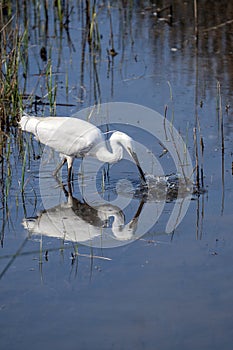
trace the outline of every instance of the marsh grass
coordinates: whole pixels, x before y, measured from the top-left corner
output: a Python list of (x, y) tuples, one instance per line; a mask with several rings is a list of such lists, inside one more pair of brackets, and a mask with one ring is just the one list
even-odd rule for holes
[(63, 24), (63, 13), (64, 15), (63, 2), (60, 0), (56, 0), (55, 3), (56, 9), (57, 7), (57, 12), (60, 25), (61, 27)]
[[(94, 254), (93, 249), (90, 249), (90, 253), (83, 253), (79, 252), (77, 244), (72, 246), (68, 245), (63, 245), (58, 247), (48, 248), (49, 247), (43, 248), (42, 239), (39, 240), (39, 249), (33, 249), (26, 251), (24, 249), (30, 238), (31, 237), (26, 237), (15, 253), (13, 254), (2, 255), (0, 258), (2, 260), (9, 260), (4, 267), (0, 272), (0, 280), (6, 273), (18, 257), (29, 256), (34, 260), (39, 260), (39, 271), (43, 280), (42, 268), (43, 262), (49, 260), (49, 254), (56, 252), (60, 253), (62, 261), (66, 258), (64, 252), (72, 250), (71, 253), (71, 274), (73, 265), (74, 267), (74, 262), (76, 262), (76, 268), (75, 275), (77, 274), (78, 262), (80, 258), (88, 259), (90, 262), (90, 275), (92, 275), (93, 267), (93, 261), (111, 261), (112, 259), (106, 256)], [(37, 257), (39, 252), (39, 257)]]
[[(38, 106), (49, 105), (50, 112), (55, 114), (56, 110), (57, 86), (57, 82), (56, 75), (53, 70), (55, 65), (50, 56), (47, 62), (47, 44), (52, 52), (52, 44), (48, 44), (49, 15), (48, 2), (44, 0), (42, 4), (25, 2), (22, 7), (21, 2), (17, 2), (15, 6), (11, 1), (0, 1), (0, 62), (1, 66), (0, 75), (0, 129), (9, 133), (11, 126), (16, 126), (19, 118), (20, 112), (26, 108), (34, 108), (35, 112), (38, 113)], [(70, 13), (68, 1), (55, 0), (53, 11), (55, 37), (59, 38), (62, 43), (63, 30), (64, 28), (67, 34), (68, 43), (71, 42), (68, 25)], [(27, 81), (29, 76), (29, 49), (32, 53), (32, 36), (34, 41), (39, 42), (42, 36), (44, 43), (40, 50), (40, 55), (35, 55), (34, 58), (38, 66), (39, 74), (33, 74), (38, 77), (38, 82), (34, 84), (35, 88), (28, 92), (26, 91), (28, 87)], [(36, 90), (43, 85), (42, 79), (43, 75), (47, 94), (41, 97), (36, 95)], [(40, 59), (45, 62), (45, 68), (41, 70)], [(96, 24), (93, 29), (93, 36), (96, 32)], [(57, 23), (59, 23), (59, 28), (57, 32)], [(62, 60), (58, 58), (58, 65)], [(61, 53), (62, 44), (60, 50)]]
[[(35, 63), (33, 69), (38, 68), (39, 74), (33, 74), (37, 78), (33, 79), (34, 83), (34, 87), (31, 91), (27, 91), (29, 86), (28, 79), (32, 77), (32, 70), (29, 73), (30, 65), (29, 57), (32, 58), (32, 37), (39, 42), (39, 38), (45, 28), (45, 37), (48, 32), (48, 5), (46, 1), (39, 5), (39, 2), (31, 3), (25, 1), (23, 6), (20, 6), (21, 2), (15, 4), (11, 1), (0, 1), (0, 62), (1, 66), (0, 75), (0, 143), (1, 185), (1, 220), (5, 226), (10, 215), (8, 206), (9, 196), (15, 195), (16, 208), (19, 205), (18, 200), (20, 192), (24, 199), (25, 188), (28, 182), (27, 175), (27, 170), (30, 165), (31, 158), (36, 159), (33, 141), (31, 137), (25, 139), (18, 127), (18, 121), (23, 110), (28, 109), (36, 114), (47, 104), (52, 115), (56, 112), (57, 87), (57, 75), (53, 73), (54, 64), (51, 58), (51, 47), (48, 59), (44, 54), (43, 68), (41, 68), (40, 56), (35, 57)], [(54, 9), (54, 17), (61, 28), (59, 35), (62, 36), (62, 30), (66, 21), (65, 17), (67, 12), (64, 6), (65, 1), (57, 1), (57, 5)], [(19, 188), (12, 191), (12, 181), (18, 181)], [(44, 89), (45, 94), (41, 96), (36, 95), (38, 88)], [(3, 240), (4, 232), (1, 236), (1, 243)], [(34, 29), (31, 27), (34, 20)]]
[[(13, 33), (8, 34), (4, 33), (6, 26), (1, 33), (4, 38), (1, 42), (1, 58), (0, 56), (2, 70), (1, 68), (0, 82), (1, 86), (0, 91), (1, 98), (0, 102), (1, 116), (1, 129), (9, 130), (10, 125), (13, 123), (18, 111), (18, 107), (20, 103), (20, 97), (18, 80), (18, 76), (20, 56), (20, 45), (22, 38), (20, 35), (13, 36)], [(8, 47), (10, 40), (12, 45)]]
[(221, 85), (219, 81), (217, 83), (217, 93), (216, 104), (216, 108), (218, 115), (218, 123), (220, 132), (221, 144), (222, 151), (224, 152), (224, 147), (225, 149), (224, 142), (224, 132), (223, 115), (222, 102)]
[(222, 98), (221, 85), (219, 81), (217, 81), (217, 91), (216, 106), (218, 121), (219, 130), (221, 147), (221, 169), (222, 189), (222, 193), (221, 208), (221, 212), (222, 214), (224, 210), (225, 192), (225, 145), (224, 126), (223, 113), (222, 102)]
[(49, 60), (46, 72), (46, 81), (47, 89), (48, 93), (47, 93), (49, 104), (50, 110), (50, 114), (56, 114), (56, 106), (57, 88), (57, 82), (52, 79), (54, 79), (54, 75), (52, 71), (52, 64)]
[(27, 148), (26, 148), (24, 153), (22, 165), (22, 169), (21, 182), (21, 192), (24, 192), (25, 184), (25, 175), (27, 160)]
[(92, 4), (91, 5), (91, 1), (86, 1), (86, 25), (88, 30), (88, 34), (87, 38), (90, 48), (91, 48), (96, 52), (100, 52), (101, 48), (100, 39), (100, 35), (98, 23), (97, 9), (97, 5), (95, 0), (94, 0)]
[(200, 166), (199, 153), (197, 137), (197, 128), (195, 127), (194, 126), (193, 133), (194, 146), (195, 152), (195, 184), (198, 191), (199, 191), (200, 187)]
[(16, 126), (19, 113), (19, 110), (23, 108), (23, 91), (25, 88), (28, 66), (28, 30), (26, 25), (23, 30), (19, 23), (19, 19), (16, 13), (12, 15), (11, 3), (9, 0), (6, 12), (6, 4), (4, 8), (5, 1), (0, 3), (0, 62), (1, 66), (0, 75), (0, 110), (1, 114), (0, 121), (0, 129), (9, 132), (11, 125)]

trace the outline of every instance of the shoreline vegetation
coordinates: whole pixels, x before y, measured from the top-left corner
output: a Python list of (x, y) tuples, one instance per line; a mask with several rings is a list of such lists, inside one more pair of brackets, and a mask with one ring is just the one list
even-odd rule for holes
[[(233, 45), (230, 39), (230, 33), (233, 26), (233, 6), (227, 3), (227, 18), (223, 21), (217, 17), (224, 4), (214, 3), (211, 8), (212, 16), (208, 12), (209, 3), (205, 1), (201, 3), (195, 0), (189, 5), (177, 0), (169, 4), (164, 1), (158, 1), (155, 6), (154, 1), (141, 1), (136, 4), (122, 0), (110, 2), (105, 0), (99, 4), (96, 0), (76, 1), (59, 0), (26, 2), (22, 0), (15, 3), (8, 0), (0, 1), (0, 60), (1, 64), (0, 83), (0, 130), (8, 132), (11, 125), (16, 126), (21, 110), (26, 108), (42, 115), (44, 110), (54, 116), (57, 112), (57, 107), (82, 107), (83, 103), (91, 105), (103, 102), (101, 79), (99, 73), (101, 60), (107, 62), (107, 69), (106, 76), (111, 82), (111, 95), (114, 96), (114, 65), (115, 56), (123, 67), (125, 60), (125, 48), (130, 45), (134, 49), (135, 35), (132, 22), (136, 20), (140, 26), (146, 18), (151, 21), (152, 29), (149, 40), (148, 45), (153, 45), (153, 35), (160, 36), (160, 26), (167, 27), (171, 32), (171, 41), (177, 41), (177, 47), (171, 47), (171, 51), (182, 50), (188, 45), (193, 47), (193, 54), (196, 58), (197, 79), (196, 84), (196, 104), (201, 104), (200, 92), (198, 88), (200, 84), (201, 74), (199, 59), (212, 49), (216, 55), (224, 50), (224, 55), (233, 53)], [(70, 77), (69, 62), (64, 63), (64, 56), (68, 53), (70, 57), (70, 62), (77, 73), (77, 86), (72, 86)], [(108, 33), (103, 33), (101, 17), (103, 13), (108, 29)], [(79, 35), (79, 42), (71, 36), (76, 24)], [(117, 11), (122, 28), (117, 27), (114, 17)], [(229, 60), (222, 69), (232, 72)], [(222, 86), (222, 82), (217, 76), (215, 82), (219, 80)], [(202, 14), (205, 7), (207, 15)], [(103, 35), (105, 35), (105, 41), (103, 45)], [(139, 59), (135, 52), (135, 60)], [(88, 79), (90, 83), (89, 88), (87, 84)], [(108, 42), (106, 47), (106, 38)]]

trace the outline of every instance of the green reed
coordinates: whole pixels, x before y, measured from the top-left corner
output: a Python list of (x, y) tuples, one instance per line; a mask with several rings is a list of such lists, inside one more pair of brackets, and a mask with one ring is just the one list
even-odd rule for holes
[[(23, 72), (22, 76), (25, 76), (27, 61), (27, 51), (28, 43), (27, 39), (28, 35), (27, 29), (21, 30), (16, 14), (10, 17), (5, 15), (5, 9), (3, 4), (1, 1), (0, 6), (0, 62), (1, 66), (0, 75), (0, 105), (1, 115), (0, 119), (1, 123), (1, 129), (9, 130), (10, 125), (15, 125), (20, 106), (22, 108), (22, 94), (19, 87), (20, 73), (22, 68)], [(9, 5), (7, 8), (9, 13), (11, 13)]]
[(7, 199), (9, 195), (11, 185), (12, 181), (12, 175), (11, 162), (10, 158), (11, 154), (11, 143), (9, 137), (7, 140), (6, 146), (5, 163), (6, 172), (5, 177), (5, 203), (7, 203)]
[(54, 83), (54, 75), (52, 69), (52, 64), (50, 59), (46, 70), (46, 79), (47, 91), (47, 95), (49, 103), (50, 109), (50, 113), (55, 115), (56, 113), (56, 106), (57, 88), (57, 84), (56, 80)]
[(21, 183), (21, 192), (24, 192), (25, 184), (25, 174), (26, 170), (27, 158), (27, 147), (24, 152), (23, 160), (22, 165)]
[(100, 35), (97, 17), (96, 2), (97, 1), (93, 1), (93, 5), (91, 7), (90, 1), (86, 1), (86, 22), (88, 29), (88, 42), (89, 44), (94, 50), (99, 51), (101, 50)]
[(63, 13), (64, 13), (62, 4), (61, 0), (56, 0), (55, 4), (57, 5), (57, 9), (58, 17), (60, 24), (61, 27), (63, 23)]

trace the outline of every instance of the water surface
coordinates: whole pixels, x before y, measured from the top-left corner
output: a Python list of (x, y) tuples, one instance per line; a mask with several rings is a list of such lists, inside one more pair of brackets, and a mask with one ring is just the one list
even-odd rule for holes
[[(232, 162), (232, 58), (231, 21), (233, 9), (231, 2), (198, 4), (198, 44), (194, 34), (193, 6), (188, 2), (174, 1), (172, 23), (169, 8), (156, 16), (157, 7), (150, 2), (137, 2), (125, 7), (123, 2), (113, 1), (110, 14), (105, 1), (96, 7), (101, 51), (84, 40), (86, 20), (84, 2), (70, 2), (68, 30), (60, 31), (59, 22), (51, 5), (48, 11), (48, 27), (46, 32), (46, 20), (43, 5), (25, 5), (21, 10), (22, 28), (27, 24), (29, 36), (27, 77), (20, 81), (26, 93), (43, 97), (42, 103), (32, 104), (25, 100), (27, 112), (45, 116), (51, 112), (47, 96), (48, 86), (44, 72), (50, 58), (52, 67), (52, 83), (56, 90), (56, 115), (71, 115), (94, 104), (110, 102), (132, 102), (154, 109), (163, 115), (167, 105), (167, 117), (183, 137), (195, 165), (193, 128), (197, 127), (199, 153), (200, 137), (204, 142), (204, 193), (191, 196), (188, 212), (173, 233), (165, 233), (165, 227), (174, 206), (174, 201), (165, 201), (162, 214), (150, 230), (133, 243), (110, 249), (94, 248), (72, 240), (65, 240), (43, 234), (30, 235), (22, 224), (25, 217), (36, 217), (44, 208), (39, 186), (40, 177), (50, 178), (50, 174), (39, 172), (43, 147), (28, 136), (11, 132), (3, 147), (1, 207), (1, 300), (0, 304), (1, 344), (6, 349), (34, 348), (81, 349), (182, 349), (231, 349), (233, 336), (232, 295)], [(138, 186), (138, 176), (133, 165), (125, 160), (111, 167), (103, 165), (107, 175), (103, 197), (111, 202), (116, 196), (115, 185), (122, 176)], [(135, 197), (124, 212), (126, 223), (136, 214), (141, 198)], [(82, 201), (77, 174), (81, 163), (76, 160), (73, 196)], [(148, 138), (137, 130), (127, 130), (148, 147)], [(107, 52), (112, 49), (110, 17), (112, 22), (114, 49), (118, 54), (114, 57)], [(151, 148), (158, 158), (161, 151), (158, 143), (151, 144)], [(46, 48), (48, 57), (44, 62), (40, 56), (42, 46)], [(169, 157), (164, 157), (166, 172), (170, 173)], [(221, 129), (220, 108), (220, 94), (223, 120), (223, 133)], [(101, 169), (98, 176), (100, 190), (103, 173)], [(166, 4), (162, 1), (155, 4), (162, 9)], [(21, 176), (26, 163), (25, 180)], [(67, 199), (63, 193), (60, 204)]]

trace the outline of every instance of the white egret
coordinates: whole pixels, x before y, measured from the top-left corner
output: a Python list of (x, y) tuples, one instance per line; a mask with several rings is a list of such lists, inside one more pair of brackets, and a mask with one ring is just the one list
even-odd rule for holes
[(23, 115), (19, 123), (23, 131), (26, 131), (34, 134), (37, 140), (59, 152), (62, 157), (62, 161), (55, 170), (54, 175), (55, 175), (67, 161), (68, 171), (68, 180), (70, 180), (72, 166), (74, 158), (82, 158), (85, 156), (89, 156), (96, 157), (98, 160), (109, 163), (115, 163), (122, 159), (123, 155), (123, 148), (128, 152), (133, 159), (139, 171), (143, 183), (147, 183), (145, 177), (134, 149), (134, 143), (133, 139), (123, 132), (117, 131), (113, 132), (109, 140), (111, 150), (108, 150), (104, 135), (99, 128), (90, 123), (80, 119), (68, 117), (38, 117), (26, 115)]
[(67, 203), (62, 203), (52, 208), (45, 210), (38, 214), (38, 216), (24, 219), (22, 223), (25, 229), (27, 229), (31, 234), (52, 237), (61, 238), (67, 241), (78, 242), (90, 242), (94, 240), (98, 246), (107, 246), (112, 239), (124, 242), (125, 241), (133, 240), (138, 238), (138, 236), (134, 236), (137, 228), (138, 219), (143, 207), (144, 202), (141, 202), (135, 215), (131, 221), (126, 224), (124, 214), (119, 207), (110, 204), (106, 204), (97, 206), (90, 206), (84, 202), (83, 203), (73, 197), (69, 197)]
[(25, 218), (22, 223), (24, 228), (28, 230), (30, 234), (41, 235), (60, 238), (67, 241), (87, 243), (95, 246), (104, 247), (108, 247), (118, 245), (115, 240), (122, 242), (137, 239), (136, 233), (138, 220), (145, 203), (143, 198), (140, 202), (137, 210), (130, 222), (126, 223), (123, 211), (118, 207), (109, 203), (93, 206), (86, 203), (84, 199), (79, 200), (72, 195), (71, 185), (68, 182), (68, 190), (66, 190), (63, 184), (56, 179), (61, 189), (61, 197), (63, 191), (67, 200), (55, 206), (42, 211), (35, 217)]

